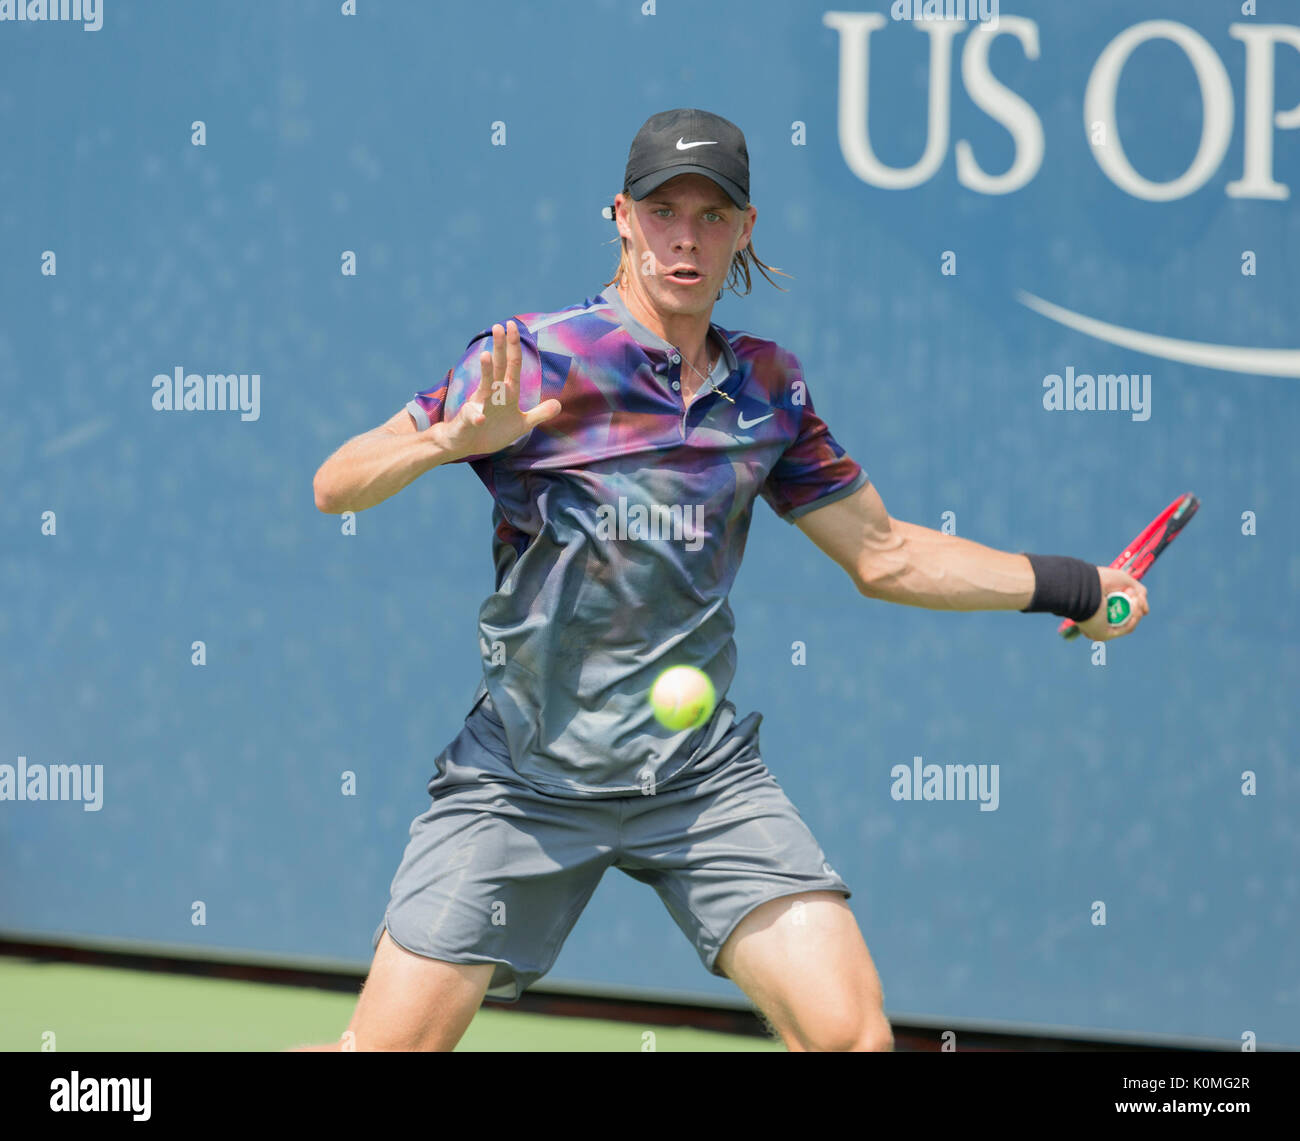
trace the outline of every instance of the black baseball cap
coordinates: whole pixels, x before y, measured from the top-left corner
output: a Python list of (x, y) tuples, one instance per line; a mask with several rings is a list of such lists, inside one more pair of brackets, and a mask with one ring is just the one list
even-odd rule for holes
[(749, 204), (749, 159), (744, 135), (737, 126), (724, 118), (703, 110), (678, 108), (652, 115), (642, 126), (632, 142), (625, 172), (624, 185), (634, 200), (641, 200), (668, 180), (685, 173), (700, 174), (714, 181), (739, 208)]

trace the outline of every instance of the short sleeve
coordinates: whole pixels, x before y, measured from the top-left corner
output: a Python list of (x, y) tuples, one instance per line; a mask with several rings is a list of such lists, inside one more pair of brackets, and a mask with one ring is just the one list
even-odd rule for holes
[(796, 359), (791, 354), (792, 372), (790, 389), (794, 406), (800, 417), (795, 438), (773, 467), (759, 492), (780, 518), (792, 524), (804, 514), (848, 496), (869, 482), (867, 474), (845, 451), (832, 436), (826, 424), (816, 413)]
[[(405, 407), (412, 416), (418, 430), (424, 431), (436, 422), (453, 420), (463, 405), (477, 390), (481, 380), (480, 352), (492, 350), (492, 332), (490, 327), (472, 338), (458, 361), (437, 384), (417, 392)], [(541, 362), (534, 335), (518, 317), (513, 317), (520, 333), (521, 354), (520, 391), (521, 408), (527, 409), (538, 404), (541, 387)], [(467, 455), (463, 460), (478, 458)]]

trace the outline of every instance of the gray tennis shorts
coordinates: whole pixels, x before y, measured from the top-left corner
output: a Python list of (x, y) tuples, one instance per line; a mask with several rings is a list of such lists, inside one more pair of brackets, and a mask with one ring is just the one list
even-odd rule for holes
[(512, 1002), (548, 971), (607, 868), (613, 866), (654, 888), (710, 972), (722, 976), (715, 964), (721, 946), (747, 913), (765, 901), (798, 892), (828, 890), (852, 895), (759, 755), (759, 713), (736, 723), (734, 705), (723, 701), (695, 758), (651, 794), (579, 799), (543, 793), (522, 780), (511, 767), (505, 733), (488, 697), (473, 707), (462, 730), (436, 760), (437, 771), (428, 786), (432, 806), (410, 824), (410, 840), (392, 883), (389, 906), (371, 941), (376, 948), (386, 927), (396, 944), (419, 955), (459, 964), (495, 963), (487, 996)]

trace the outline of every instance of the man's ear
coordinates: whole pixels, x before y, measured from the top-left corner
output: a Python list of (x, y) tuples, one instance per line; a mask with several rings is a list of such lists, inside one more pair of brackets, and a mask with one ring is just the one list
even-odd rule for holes
[(620, 234), (624, 239), (631, 240), (633, 236), (631, 231), (630, 224), (626, 219), (633, 207), (631, 201), (621, 196), (616, 197), (615, 212), (615, 220)]
[(748, 224), (748, 233), (745, 233), (746, 226), (742, 222), (742, 236), (738, 242), (737, 247), (738, 253), (747, 248), (751, 240), (753, 225), (756, 220), (756, 209), (751, 205), (748, 209), (746, 216)]

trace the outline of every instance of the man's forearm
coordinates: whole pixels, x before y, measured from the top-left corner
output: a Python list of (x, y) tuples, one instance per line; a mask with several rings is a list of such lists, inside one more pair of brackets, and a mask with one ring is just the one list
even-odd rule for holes
[(421, 432), (397, 433), (379, 428), (356, 437), (346, 443), (321, 466), (313, 480), (317, 508), (325, 513), (338, 514), (347, 511), (359, 512), (386, 500), (432, 468), (456, 458), (434, 425), (434, 429)]
[(872, 598), (925, 608), (967, 611), (996, 610), (1022, 610), (1032, 602), (1035, 585), (1034, 571), (1026, 555), (1001, 551), (952, 535), (895, 519), (891, 521), (891, 538), (886, 548), (877, 552), (866, 592)]

